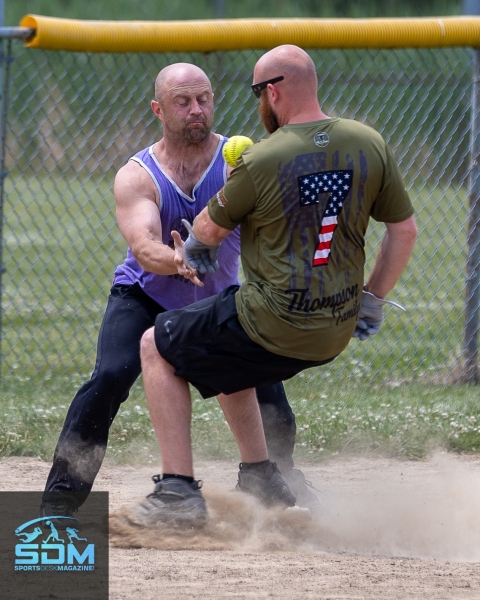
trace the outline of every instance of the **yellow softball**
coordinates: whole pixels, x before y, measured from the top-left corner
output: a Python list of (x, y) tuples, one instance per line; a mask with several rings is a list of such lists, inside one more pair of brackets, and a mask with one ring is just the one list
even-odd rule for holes
[(226, 162), (229, 166), (235, 167), (237, 160), (246, 148), (255, 144), (249, 137), (240, 135), (236, 135), (229, 138), (229, 139), (224, 145), (222, 151), (223, 157)]

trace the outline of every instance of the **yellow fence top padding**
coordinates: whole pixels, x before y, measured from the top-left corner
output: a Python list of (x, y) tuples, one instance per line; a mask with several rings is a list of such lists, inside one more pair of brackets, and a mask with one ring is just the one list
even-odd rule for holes
[(227, 51), (251, 49), (269, 49), (281, 44), (290, 43), (305, 48), (391, 48), (414, 47), (480, 46), (480, 17), (385, 18), (367, 19), (249, 19), (170, 21), (87, 21), (30, 15), (26, 15), (21, 19), (20, 26), (34, 29), (35, 33), (26, 42), (26, 47), (85, 52), (176, 52), (189, 51), (196, 52)]

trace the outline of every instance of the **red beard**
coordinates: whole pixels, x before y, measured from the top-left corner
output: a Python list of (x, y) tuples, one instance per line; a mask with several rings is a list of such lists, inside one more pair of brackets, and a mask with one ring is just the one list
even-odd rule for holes
[(265, 95), (262, 95), (259, 107), (259, 112), (260, 118), (267, 132), (271, 134), (275, 132), (280, 127), (279, 122), (277, 116), (271, 107)]

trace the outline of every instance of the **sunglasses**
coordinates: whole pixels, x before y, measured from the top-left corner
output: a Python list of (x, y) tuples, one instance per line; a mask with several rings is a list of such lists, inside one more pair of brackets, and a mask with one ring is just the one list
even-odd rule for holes
[(268, 84), (273, 84), (278, 82), (284, 80), (284, 76), (280, 76), (262, 82), (251, 85), (251, 88), (257, 98), (261, 98), (260, 97), (262, 90), (266, 88)]

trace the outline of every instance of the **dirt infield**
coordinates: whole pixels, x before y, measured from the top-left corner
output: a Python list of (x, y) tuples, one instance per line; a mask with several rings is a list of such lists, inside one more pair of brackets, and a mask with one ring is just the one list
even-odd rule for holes
[[(197, 462), (196, 476), (202, 479), (210, 515), (209, 523), (203, 531), (183, 534), (166, 530), (148, 531), (131, 526), (126, 518), (130, 509), (152, 490), (152, 468), (104, 465), (94, 489), (110, 491), (111, 524), (110, 600), (251, 599), (299, 600), (320, 599), (450, 599), (480, 599), (480, 457), (455, 457), (439, 453), (426, 462), (404, 462), (379, 458), (333, 459), (320, 465), (301, 465), (320, 493), (323, 505), (322, 514), (314, 520), (302, 510), (264, 510), (251, 499), (230, 491), (235, 483), (236, 464), (222, 462)], [(10, 458), (0, 461), (0, 489), (5, 490), (41, 490), (50, 465), (34, 459)]]

